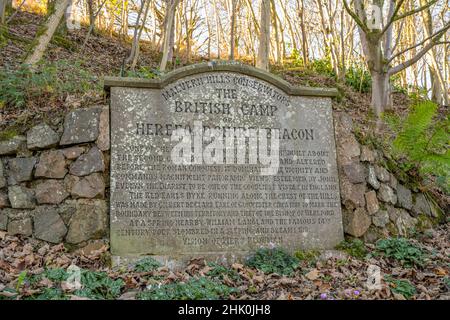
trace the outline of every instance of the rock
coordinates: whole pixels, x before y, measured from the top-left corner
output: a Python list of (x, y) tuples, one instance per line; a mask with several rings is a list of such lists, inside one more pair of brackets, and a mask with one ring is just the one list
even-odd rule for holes
[(372, 190), (366, 193), (365, 192), (366, 205), (369, 215), (373, 215), (375, 213), (379, 210), (379, 205), (377, 197), (376, 192)]
[(64, 123), (64, 131), (60, 141), (60, 145), (66, 145), (89, 142), (92, 142), (96, 140), (99, 134), (99, 117), (101, 112), (101, 108), (89, 108), (85, 109), (78, 109), (71, 112), (66, 115)]
[(428, 201), (424, 195), (425, 194), (419, 193), (415, 195), (415, 201), (413, 206), (412, 209), (413, 214), (418, 215), (422, 213), (428, 215), (428, 216), (432, 216), (432, 214), (430, 206)]
[(366, 212), (364, 208), (357, 208), (353, 211), (347, 212), (345, 210), (343, 215), (344, 231), (348, 234), (355, 237), (360, 237), (367, 231), (371, 224), (371, 218)]
[(351, 183), (361, 183), (365, 182), (365, 176), (364, 167), (358, 162), (355, 161), (350, 163), (343, 165), (343, 168), (344, 172), (349, 179)]
[(398, 202), (399, 206), (400, 206), (408, 210), (411, 210), (413, 205), (412, 202), (412, 195), (411, 191), (400, 184), (398, 184), (397, 189), (397, 194)]
[(12, 207), (12, 208), (25, 209), (31, 209), (35, 208), (35, 199), (34, 194), (32, 190), (18, 185), (14, 185), (16, 186), (10, 186), (8, 189), (8, 193), (9, 201)]
[(341, 113), (339, 116), (339, 126), (344, 132), (348, 134), (352, 132), (353, 128), (353, 121), (352, 117), (345, 113)]
[(107, 206), (105, 200), (90, 200), (85, 199), (76, 201), (76, 210), (73, 214), (70, 220), (69, 230), (66, 237), (66, 242), (76, 244), (91, 239), (97, 239), (104, 236), (108, 227), (107, 222)]
[(3, 208), (8, 207), (10, 206), (8, 198), (8, 195), (7, 194), (0, 191), (0, 209)]
[(394, 175), (392, 174), (390, 174), (390, 178), (389, 185), (395, 190), (397, 190), (398, 182), (398, 181)]
[(373, 163), (375, 160), (375, 156), (374, 152), (367, 146), (363, 145), (361, 147), (361, 151), (360, 160), (364, 162), (368, 162)]
[(67, 149), (62, 149), (61, 151), (67, 159), (72, 160), (77, 158), (86, 151), (84, 147), (80, 147), (76, 146), (75, 147), (65, 148)]
[(395, 222), (394, 223), (397, 229), (400, 236), (408, 236), (410, 233), (414, 228), (417, 223), (417, 219), (411, 217), (407, 211), (403, 209), (399, 209), (399, 214)]
[(46, 241), (52, 243), (60, 243), (63, 239), (67, 232), (67, 229), (62, 219), (59, 215), (56, 210), (52, 208), (47, 206), (43, 206), (38, 208), (34, 210), (34, 236), (38, 239)]
[(387, 236), (387, 230), (381, 230), (373, 225), (372, 224), (363, 236), (363, 241), (369, 243), (375, 243), (378, 239), (383, 238)]
[(345, 252), (338, 250), (332, 249), (322, 250), (318, 258), (319, 261), (325, 262), (331, 259), (338, 260), (344, 260), (348, 259), (348, 254)]
[(0, 210), (0, 230), (5, 230), (7, 229), (8, 217), (8, 216), (5, 210)]
[(360, 155), (360, 148), (359, 144), (353, 134), (351, 134), (339, 138), (338, 148), (338, 158), (341, 165), (346, 164), (352, 162), (354, 157), (359, 157)]
[(382, 202), (390, 203), (394, 205), (397, 203), (397, 197), (394, 192), (392, 188), (391, 188), (387, 185), (383, 183), (381, 183), (378, 192), (378, 196), (379, 200), (384, 201)]
[(36, 166), (35, 177), (42, 177), (60, 179), (64, 178), (67, 172), (65, 158), (62, 152), (58, 150), (53, 150), (47, 151), (41, 154), (39, 162)]
[(48, 148), (54, 147), (58, 144), (59, 140), (59, 135), (51, 128), (47, 124), (43, 123), (34, 127), (28, 131), (27, 136), (27, 145), (28, 149), (33, 150)]
[(367, 182), (368, 182), (370, 186), (376, 190), (378, 190), (380, 186), (380, 182), (378, 180), (376, 176), (375, 170), (373, 166), (369, 165), (368, 170), (368, 175)]
[(97, 147), (93, 146), (88, 153), (80, 156), (76, 161), (71, 164), (69, 172), (73, 175), (78, 176), (85, 176), (95, 172), (101, 172), (105, 170), (104, 159), (102, 154)]
[(71, 189), (71, 195), (75, 198), (97, 198), (95, 197), (104, 198), (105, 186), (102, 175), (98, 173), (94, 173), (90, 175), (82, 178), (78, 181), (74, 183), (73, 187)]
[(378, 227), (383, 228), (389, 223), (390, 219), (388, 212), (385, 210), (380, 210), (372, 217), (372, 221), (374, 225)]
[(17, 136), (5, 141), (0, 141), (0, 155), (13, 155), (17, 154), (20, 150), (26, 143), (26, 138), (23, 136)]
[(109, 118), (109, 108), (107, 107), (103, 107), (101, 113), (100, 112), (99, 127), (99, 135), (96, 142), (97, 147), (102, 151), (106, 151), (109, 150), (110, 146), (110, 139)]
[(7, 184), (6, 179), (4, 175), (5, 172), (3, 163), (1, 159), (0, 160), (0, 188), (2, 188), (6, 186)]
[(57, 207), (57, 210), (59, 214), (63, 220), (66, 225), (70, 225), (70, 220), (72, 216), (77, 210), (76, 206), (77, 202), (76, 200), (67, 200), (61, 204)]
[(365, 207), (365, 199), (364, 195), (365, 191), (365, 184), (353, 184), (345, 178), (340, 179), (341, 193), (342, 204), (343, 203), (347, 209), (352, 210), (358, 207)]
[(388, 214), (391, 221), (395, 223), (395, 222), (400, 214), (400, 209), (390, 206), (388, 206), (387, 209)]
[(378, 180), (382, 182), (388, 182), (390, 179), (390, 174), (384, 167), (377, 165), (374, 166), (375, 170), (375, 173)]
[(31, 218), (26, 218), (19, 220), (15, 220), (9, 221), (8, 226), (8, 233), (12, 235), (16, 235), (31, 236), (32, 234), (32, 222)]
[(97, 251), (97, 252), (100, 250), (104, 250), (106, 245), (105, 244), (102, 240), (98, 240), (90, 243), (80, 249), (77, 250), (76, 253), (86, 256), (89, 256), (93, 254)]
[(69, 196), (65, 189), (63, 182), (59, 180), (45, 180), (37, 185), (35, 189), (36, 199), (39, 204), (58, 204), (60, 203)]
[(19, 182), (30, 181), (32, 180), (32, 173), (36, 163), (36, 158), (32, 157), (33, 158), (13, 158), (8, 161), (9, 171), (8, 184), (13, 185), (19, 183)]

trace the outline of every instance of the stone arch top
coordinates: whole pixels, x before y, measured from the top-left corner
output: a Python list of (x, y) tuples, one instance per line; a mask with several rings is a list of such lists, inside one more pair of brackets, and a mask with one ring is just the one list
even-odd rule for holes
[(104, 87), (107, 92), (112, 87), (121, 87), (150, 88), (161, 89), (174, 82), (185, 77), (198, 74), (223, 71), (243, 74), (263, 80), (277, 87), (289, 95), (296, 96), (334, 97), (336, 97), (338, 93), (337, 89), (333, 88), (324, 88), (300, 86), (294, 86), (282, 79), (266, 71), (247, 65), (237, 62), (229, 62), (215, 61), (196, 64), (183, 67), (172, 71), (156, 79), (148, 79), (125, 77), (105, 77), (104, 82)]

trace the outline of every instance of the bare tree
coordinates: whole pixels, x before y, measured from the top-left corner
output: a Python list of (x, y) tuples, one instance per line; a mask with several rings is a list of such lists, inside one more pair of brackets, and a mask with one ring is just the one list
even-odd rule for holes
[[(163, 54), (160, 66), (160, 71), (165, 71), (167, 64), (169, 56), (169, 51), (173, 49), (173, 40), (172, 35), (174, 31), (174, 20), (177, 6), (180, 0), (166, 0), (167, 5), (166, 10), (166, 19), (164, 34), (164, 40), (162, 49)], [(172, 42), (171, 40), (172, 37)]]
[(269, 61), (270, 39), (270, 0), (261, 0), (261, 16), (260, 25), (259, 44), (257, 60), (256, 65), (257, 67), (265, 70), (269, 70)]

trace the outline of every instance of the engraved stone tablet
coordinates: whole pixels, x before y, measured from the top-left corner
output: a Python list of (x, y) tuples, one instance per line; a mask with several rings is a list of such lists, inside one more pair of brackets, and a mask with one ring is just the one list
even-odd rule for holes
[[(146, 80), (123, 78), (109, 78), (104, 82), (110, 91), (111, 105), (111, 198), (110, 209), (112, 254), (124, 257), (151, 255), (167, 257), (175, 259), (196, 256), (238, 257), (262, 246), (278, 246), (291, 250), (306, 248), (332, 248), (343, 239), (343, 233), (331, 101), (335, 91), (331, 89), (297, 88), (265, 72), (244, 65), (216, 64), (200, 64), (175, 71), (159, 80)], [(258, 134), (256, 138), (250, 135), (227, 140), (227, 135), (234, 132), (247, 133), (252, 130)], [(278, 138), (279, 153), (270, 152), (276, 148), (275, 138)], [(183, 163), (173, 155), (185, 156)], [(270, 161), (262, 156), (272, 153)]]

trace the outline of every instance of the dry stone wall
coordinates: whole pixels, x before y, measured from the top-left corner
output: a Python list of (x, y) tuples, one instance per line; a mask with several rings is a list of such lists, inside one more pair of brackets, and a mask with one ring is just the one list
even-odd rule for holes
[[(89, 240), (102, 238), (109, 239), (109, 194), (108, 190), (109, 178), (109, 111), (107, 106), (96, 106), (72, 111), (66, 115), (63, 127), (56, 128), (42, 123), (30, 129), (25, 136), (16, 136), (5, 141), (0, 141), (0, 230), (5, 230), (9, 234), (30, 237), (52, 243), (65, 243), (83, 246)], [(372, 242), (381, 237), (392, 235), (407, 236), (409, 231), (420, 228), (424, 229), (432, 227), (431, 222), (438, 217), (438, 213), (423, 194), (413, 192), (398, 182), (394, 175), (381, 165), (382, 157), (380, 152), (359, 144), (353, 131), (353, 124), (349, 115), (335, 113), (335, 126), (344, 228), (346, 234)]]

